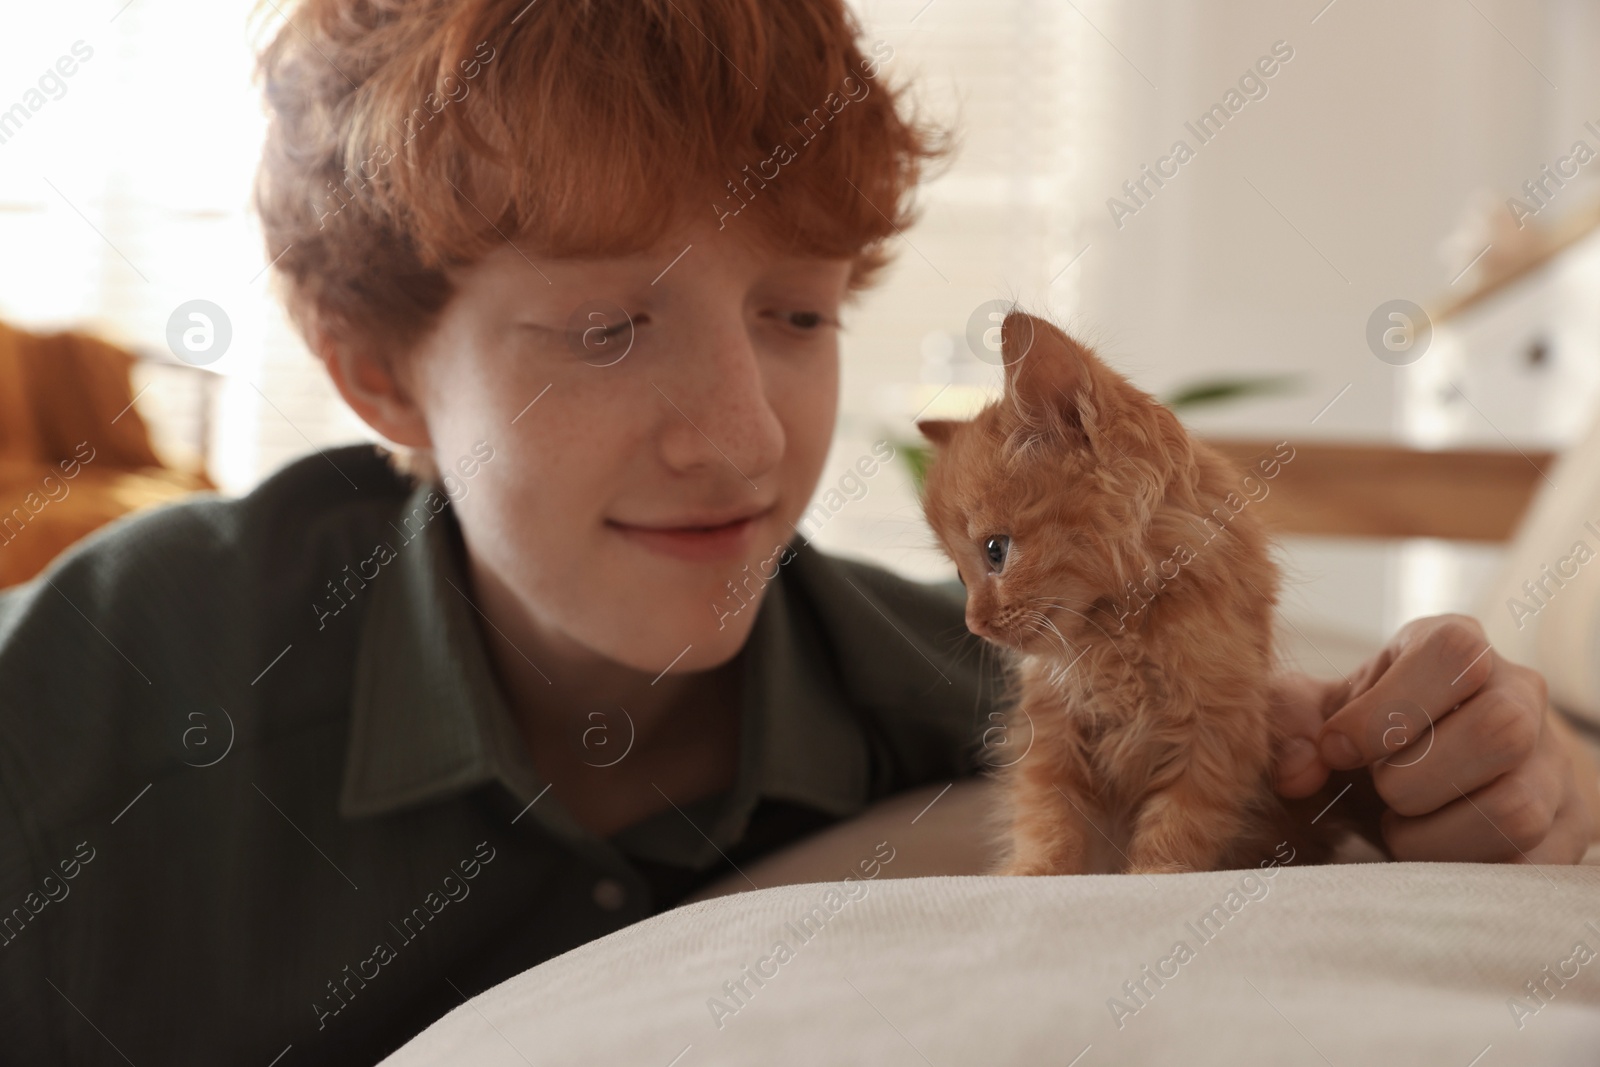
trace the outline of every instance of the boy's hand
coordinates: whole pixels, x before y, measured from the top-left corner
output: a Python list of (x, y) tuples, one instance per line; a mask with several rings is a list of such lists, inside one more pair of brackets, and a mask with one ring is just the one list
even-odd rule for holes
[(1537, 671), (1509, 662), (1490, 648), (1480, 623), (1468, 616), (1448, 615), (1415, 620), (1402, 628), (1383, 651), (1344, 681), (1325, 682), (1293, 673), (1274, 679), (1274, 708), (1279, 736), (1276, 753), (1277, 791), (1290, 798), (1313, 794), (1333, 771), (1369, 766), (1376, 790), (1388, 807), (1380, 822), (1381, 836), (1398, 860), (1575, 863), (1582, 858), (1600, 827), (1600, 791), (1595, 764), (1581, 740), (1548, 704), (1546, 682)]

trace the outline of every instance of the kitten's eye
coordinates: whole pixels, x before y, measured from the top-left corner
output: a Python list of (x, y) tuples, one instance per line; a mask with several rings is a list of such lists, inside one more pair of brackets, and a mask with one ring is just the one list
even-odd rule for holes
[(988, 538), (984, 544), (985, 553), (992, 570), (998, 574), (1003, 568), (1009, 551), (1010, 539), (1005, 535), (995, 535)]
[(791, 325), (804, 330), (811, 330), (822, 324), (824, 320), (821, 314), (811, 311), (798, 311), (788, 314), (788, 320)]

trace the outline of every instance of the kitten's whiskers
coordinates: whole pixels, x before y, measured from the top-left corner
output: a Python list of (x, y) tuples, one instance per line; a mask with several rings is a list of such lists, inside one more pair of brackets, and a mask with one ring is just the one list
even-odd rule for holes
[(1123, 659), (1125, 664), (1131, 666), (1125, 654), (1118, 644), (1104, 628), (1087, 614), (1068, 606), (1064, 598), (1043, 596), (1030, 597), (1028, 603), (1038, 602), (1048, 604), (1056, 610), (1066, 611), (1079, 617), (1099, 631), (1106, 641)]

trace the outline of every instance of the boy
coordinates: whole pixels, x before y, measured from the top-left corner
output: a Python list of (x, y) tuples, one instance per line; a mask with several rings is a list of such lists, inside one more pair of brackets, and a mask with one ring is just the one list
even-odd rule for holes
[[(260, 175), (258, 203), (289, 309), (351, 407), (398, 449), (403, 472), (367, 446), (305, 457), (239, 501), (201, 500), (119, 524), (67, 554), (43, 578), (0, 598), (0, 903), (0, 1012), (8, 1053), (25, 1062), (373, 1063), (465, 998), (569, 948), (670, 907), (723, 874), (770, 886), (760, 860), (795, 842), (832, 841), (836, 853), (788, 876), (830, 878), (873, 851), (877, 826), (848, 819), (882, 799), (976, 774), (977, 742), (1000, 695), (951, 595), (814, 552), (793, 529), (818, 482), (834, 422), (839, 311), (881, 268), (922, 166), (943, 151), (938, 133), (904, 118), (883, 73), (888, 45), (863, 45), (839, 0), (638, 0), (561, 4), (500, 0), (307, 0), (262, 57), (271, 126)], [(1452, 772), (1532, 858), (1573, 860), (1589, 837), (1591, 803), (1533, 675), (1480, 650), (1460, 620), (1428, 620), (1409, 629), (1345, 691), (1300, 677), (1279, 682), (1300, 745), (1285, 745), (1284, 789), (1313, 790), (1329, 767), (1377, 762), (1365, 729), (1379, 697), (1402, 691), (1464, 727), (1429, 762)], [(1506, 859), (1499, 834), (1463, 824), (1429, 778), (1378, 769), (1400, 855)], [(1331, 746), (1349, 733), (1360, 747), (1346, 758)]]

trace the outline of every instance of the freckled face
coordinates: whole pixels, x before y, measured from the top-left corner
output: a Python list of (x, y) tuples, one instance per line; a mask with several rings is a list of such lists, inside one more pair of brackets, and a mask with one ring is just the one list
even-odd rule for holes
[(686, 226), (644, 254), (599, 260), (527, 259), (508, 245), (452, 276), (458, 290), (415, 356), (419, 396), (440, 470), (450, 470), (481, 441), (495, 450), (455, 505), (476, 570), (512, 594), (533, 628), (554, 647), (599, 655), (641, 671), (659, 672), (690, 646), (673, 670), (705, 669), (729, 660), (742, 646), (757, 611), (729, 593), (729, 580), (760, 596), (759, 570), (770, 575), (820, 477), (835, 422), (838, 384), (837, 326), (850, 263), (778, 256), (729, 228), (707, 223)]

